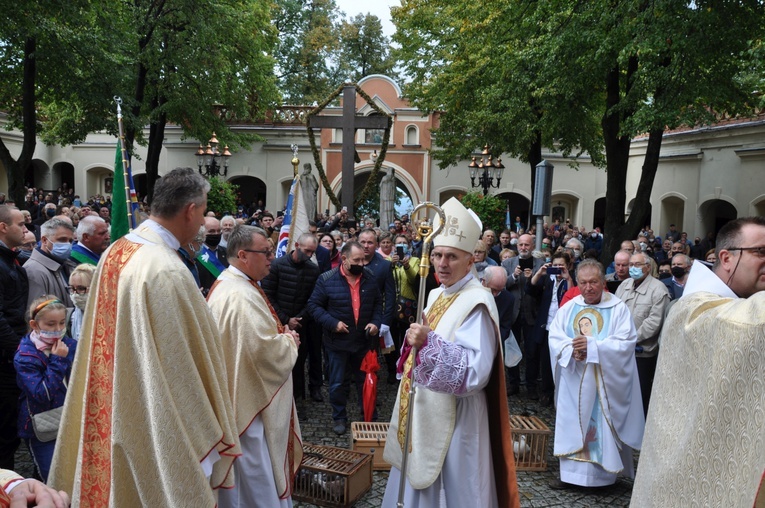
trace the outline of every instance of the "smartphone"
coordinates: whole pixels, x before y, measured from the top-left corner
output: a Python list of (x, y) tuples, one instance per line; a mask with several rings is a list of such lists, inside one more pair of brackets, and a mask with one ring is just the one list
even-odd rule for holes
[(325, 215), (329, 216), (330, 209), (329, 208), (325, 210)]
[(396, 248), (397, 256), (401, 259), (403, 259), (405, 257), (405, 253), (404, 248), (403, 246), (396, 246)]
[(347, 206), (343, 206), (341, 211), (343, 212), (347, 212)]
[(277, 211), (277, 217), (281, 217), (284, 216), (284, 212), (282, 211)]
[(547, 274), (552, 275), (559, 275), (562, 273), (562, 269), (560, 267), (552, 266), (548, 268), (547, 269)]

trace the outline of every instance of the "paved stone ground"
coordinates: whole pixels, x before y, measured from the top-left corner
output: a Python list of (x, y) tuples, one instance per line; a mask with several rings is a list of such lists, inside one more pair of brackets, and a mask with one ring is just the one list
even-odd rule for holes
[[(590, 489), (553, 490), (549, 488), (548, 483), (551, 479), (558, 477), (558, 460), (552, 454), (553, 437), (548, 440), (548, 470), (544, 472), (518, 472), (517, 477), (521, 499), (521, 507), (591, 507), (595, 506), (622, 507), (629, 506), (633, 480), (620, 477), (614, 486)], [(325, 401), (320, 403), (314, 402), (309, 399), (296, 401), (303, 439), (305, 443), (351, 448), (350, 439), (350, 428), (344, 436), (336, 436), (332, 430), (331, 408), (328, 402), (328, 395), (326, 385), (322, 390)], [(537, 416), (554, 432), (554, 411), (553, 407), (542, 407), (538, 402), (527, 399), (523, 386), (519, 395), (508, 397), (510, 412), (514, 414)], [(379, 421), (389, 421), (395, 401), (397, 386), (386, 384), (387, 375), (384, 366), (380, 373), (380, 383), (378, 387), (378, 406)], [(374, 471), (372, 488), (354, 506), (362, 508), (375, 508), (381, 506), (388, 477), (388, 473), (384, 471)], [(360, 415), (354, 394), (356, 390), (352, 389), (348, 408), (349, 416)], [(311, 507), (315, 505), (297, 502), (296, 507)]]
[[(629, 506), (633, 480), (621, 478), (612, 486), (594, 489), (576, 489), (557, 491), (549, 488), (548, 482), (558, 476), (558, 461), (552, 454), (552, 437), (548, 443), (548, 470), (544, 472), (518, 472), (517, 476), (521, 498), (521, 507), (591, 507), (595, 506), (622, 507)], [(321, 389), (325, 402), (318, 403), (309, 399), (296, 401), (304, 443), (350, 448), (350, 428), (344, 436), (336, 436), (332, 430), (331, 408), (328, 402), (327, 386)], [(544, 421), (550, 429), (554, 430), (554, 408), (542, 407), (538, 402), (527, 399), (521, 386), (521, 395), (508, 398), (511, 414), (534, 415)], [(361, 508), (377, 508), (381, 505), (389, 473), (382, 471), (374, 471), (372, 488), (354, 506)], [(386, 384), (387, 374), (383, 370), (378, 388), (378, 403), (379, 421), (389, 421), (395, 400), (397, 386)], [(28, 477), (33, 475), (34, 467), (26, 447), (23, 443), (16, 455), (16, 466), (19, 473)], [(348, 406), (349, 416), (360, 415), (353, 388)], [(296, 502), (295, 507), (310, 507), (315, 505)]]

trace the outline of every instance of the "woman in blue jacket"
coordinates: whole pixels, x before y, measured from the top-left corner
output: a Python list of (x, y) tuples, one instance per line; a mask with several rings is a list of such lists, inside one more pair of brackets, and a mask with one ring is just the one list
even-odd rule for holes
[(40, 413), (63, 406), (67, 390), (67, 382), (70, 377), (76, 349), (76, 341), (66, 335), (67, 314), (65, 305), (54, 296), (43, 296), (32, 303), (29, 312), (30, 333), (23, 337), (14, 358), (14, 364), (17, 375), (17, 383), (21, 390), (18, 423), (19, 436), (26, 441), (42, 480), (47, 481), (56, 439), (40, 441), (35, 434), (32, 422), (32, 415)]

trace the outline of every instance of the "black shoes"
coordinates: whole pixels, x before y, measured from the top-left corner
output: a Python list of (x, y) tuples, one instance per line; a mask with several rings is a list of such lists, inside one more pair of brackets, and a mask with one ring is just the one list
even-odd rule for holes
[(319, 388), (315, 388), (310, 390), (310, 396), (313, 401), (318, 402), (323, 402), (323, 398), (321, 394), (321, 392)]
[(343, 421), (335, 421), (334, 424), (333, 428), (333, 432), (338, 435), (343, 435), (346, 431), (346, 423)]
[(507, 386), (507, 395), (517, 395), (519, 392), (519, 386), (516, 384), (510, 384), (508, 385)]

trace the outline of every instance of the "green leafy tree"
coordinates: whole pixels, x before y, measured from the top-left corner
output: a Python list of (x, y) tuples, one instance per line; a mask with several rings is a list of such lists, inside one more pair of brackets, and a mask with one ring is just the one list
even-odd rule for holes
[(502, 231), (505, 227), (505, 218), (506, 202), (502, 199), (494, 195), (488, 195), (484, 196), (482, 192), (473, 191), (466, 194), (460, 200), (465, 207), (474, 211), (481, 220), (484, 230), (491, 229), (497, 232)]
[[(126, 135), (128, 145), (135, 141), (148, 143), (146, 170), (149, 201), (156, 182), (166, 123), (172, 122), (181, 126), (188, 137), (206, 141), (214, 130), (221, 140), (233, 147), (244, 146), (256, 138), (250, 135), (233, 133), (228, 126), (227, 120), (250, 120), (260, 118), (279, 98), (273, 73), (274, 61), (271, 56), (276, 42), (276, 35), (271, 23), (270, 4), (256, 0), (137, 0), (121, 5), (123, 18), (120, 27), (134, 61), (132, 68), (125, 71), (125, 86), (134, 92), (129, 94)], [(139, 138), (144, 125), (149, 125), (149, 139), (145, 140)], [(199, 15), (208, 11), (215, 15)]]
[(279, 34), (278, 43), (275, 48), (276, 70), (279, 88), (286, 101), (292, 104), (309, 104), (322, 101), (338, 86), (339, 81), (330, 65), (332, 59), (339, 46), (336, 25), (339, 15), (335, 0), (277, 0), (273, 15), (273, 22)]
[(357, 82), (365, 76), (373, 74), (381, 74), (396, 78), (395, 62), (389, 53), (390, 40), (383, 33), (381, 21), (377, 16), (369, 14), (359, 14), (348, 20), (341, 21), (339, 25), (340, 47), (337, 53), (337, 62), (338, 74), (344, 77), (346, 81)]
[[(761, 53), (765, 6), (760, 2), (731, 2), (659, 0), (638, 0), (573, 2), (569, 0), (515, 1), (495, 3), (478, 10), (467, 0), (409, 0), (392, 12), (398, 31), (394, 38), (401, 46), (398, 56), (413, 83), (405, 89), (415, 105), (427, 111), (446, 111), (435, 134), (440, 148), (434, 152), (442, 168), (454, 164), (485, 143), (529, 162), (533, 168), (541, 157), (541, 147), (568, 154), (588, 153), (595, 164), (607, 168), (606, 242), (602, 259), (609, 260), (623, 238), (634, 238), (646, 219), (664, 131), (682, 125), (696, 125), (715, 121), (716, 113), (745, 114), (754, 108), (752, 69), (761, 68), (756, 56)], [(646, 133), (648, 145), (632, 214), (625, 222), (627, 164), (632, 137)]]
[(31, 164), (39, 136), (47, 143), (67, 144), (82, 141), (89, 132), (108, 127), (108, 119), (103, 111), (112, 99), (106, 97), (102, 90), (111, 88), (115, 81), (110, 70), (117, 65), (118, 57), (105, 49), (113, 42), (111, 35), (100, 30), (98, 13), (89, 2), (75, 0), (71, 2), (42, 2), (29, 9), (19, 9), (16, 3), (0, 0), (0, 9), (8, 14), (0, 25), (0, 57), (3, 62), (3, 70), (0, 74), (0, 110), (6, 114), (6, 128), (20, 131), (23, 137), (21, 151), (15, 158), (4, 141), (0, 138), (0, 160), (7, 173), (10, 197), (20, 205), (24, 202), (24, 176)]
[(216, 216), (221, 217), (226, 214), (233, 214), (237, 208), (237, 199), (239, 186), (228, 182), (219, 177), (213, 177), (208, 180), (211, 187), (207, 197), (207, 211), (212, 211), (216, 213)]

